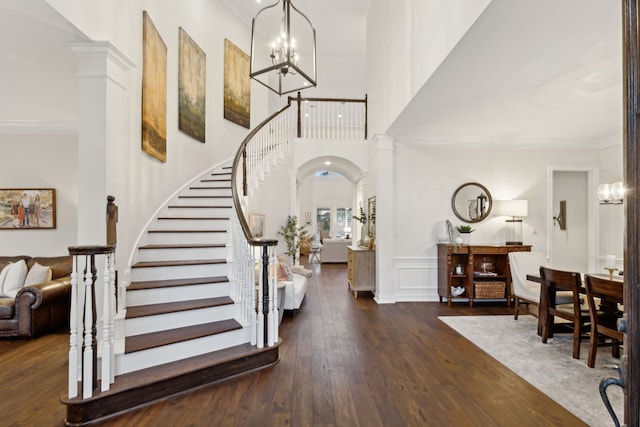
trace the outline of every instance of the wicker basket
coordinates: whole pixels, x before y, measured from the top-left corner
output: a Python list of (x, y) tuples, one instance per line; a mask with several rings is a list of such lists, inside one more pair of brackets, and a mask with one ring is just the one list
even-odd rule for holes
[(505, 297), (505, 293), (506, 283), (501, 281), (484, 281), (482, 282), (474, 282), (474, 293), (476, 299), (497, 299)]

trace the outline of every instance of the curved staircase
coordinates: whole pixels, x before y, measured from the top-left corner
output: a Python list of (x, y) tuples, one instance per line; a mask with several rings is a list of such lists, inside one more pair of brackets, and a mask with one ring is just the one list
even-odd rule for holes
[(193, 388), (272, 365), (279, 360), (278, 346), (259, 349), (250, 344), (250, 326), (241, 322), (235, 296), (235, 285), (229, 280), (232, 258), (229, 246), (230, 217), (234, 214), (231, 190), (231, 171), (229, 167), (221, 167), (195, 181), (173, 198), (150, 225), (137, 250), (137, 262), (132, 265), (131, 282), (126, 289), (126, 314), (116, 329), (125, 333), (115, 357), (116, 381), (110, 390), (96, 393), (89, 399), (62, 399), (67, 406), (66, 424), (71, 425), (87, 424), (175, 394)]

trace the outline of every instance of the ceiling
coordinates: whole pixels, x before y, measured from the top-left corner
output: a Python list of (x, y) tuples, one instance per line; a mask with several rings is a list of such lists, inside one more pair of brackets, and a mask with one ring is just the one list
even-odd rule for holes
[[(620, 142), (622, 131), (622, 64), (621, 9), (618, 3), (600, 0), (494, 0), (386, 132), (401, 140), (424, 144), (460, 142), (506, 145), (541, 144), (571, 146), (589, 144), (596, 146)], [(45, 123), (51, 129), (73, 127), (78, 117), (76, 80), (77, 61), (66, 43), (87, 39), (43, 0), (0, 1), (0, 24), (5, 35), (0, 43), (2, 98), (11, 102), (0, 103), (0, 131), (10, 131), (25, 123)], [(367, 90), (362, 87), (366, 74), (366, 66), (346, 74), (344, 64), (354, 59), (366, 65), (366, 17), (372, 0), (293, 0), (294, 5), (309, 17), (318, 33), (319, 89), (357, 87), (357, 94)], [(274, 4), (275, 0), (220, 0), (247, 22), (266, 4)], [(320, 92), (309, 96), (341, 96), (338, 92), (325, 95)]]
[(494, 0), (487, 8), (392, 125), (387, 133), (414, 143), (448, 143), (452, 142), (479, 143), (499, 146), (530, 145), (597, 147), (621, 143), (623, 118), (621, 7), (617, 2), (594, 0), (536, 0)]

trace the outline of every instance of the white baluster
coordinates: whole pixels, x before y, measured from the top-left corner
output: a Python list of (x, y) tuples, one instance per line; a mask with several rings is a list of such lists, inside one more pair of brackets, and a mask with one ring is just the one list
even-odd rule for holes
[(110, 313), (111, 313), (110, 320), (110, 333), (109, 337), (111, 345), (110, 346), (110, 365), (111, 363), (109, 379), (110, 383), (113, 384), (115, 380), (115, 335), (114, 326), (116, 309), (115, 305), (116, 299), (115, 290), (116, 282), (115, 251), (109, 255), (109, 267), (110, 289), (110, 297), (112, 301)]
[(110, 387), (111, 367), (111, 333), (110, 329), (111, 325), (111, 282), (109, 269), (109, 265), (111, 262), (108, 254), (107, 257), (103, 273), (103, 297), (102, 340), (101, 377), (101, 391), (108, 391)]
[(72, 263), (71, 284), (71, 295), (70, 318), (70, 341), (68, 375), (68, 397), (71, 398), (77, 397), (78, 393), (78, 344), (77, 339), (78, 329), (77, 325), (78, 313), (78, 303), (77, 286), (78, 282), (77, 265), (77, 256), (74, 255)]
[(277, 266), (275, 256), (275, 247), (269, 247), (269, 308), (268, 329), (269, 333), (268, 340), (268, 346), (272, 346), (278, 341), (278, 322), (279, 318), (277, 298)]
[(95, 367), (93, 365), (92, 327), (93, 322), (92, 289), (93, 284), (92, 275), (92, 265), (87, 255), (85, 269), (85, 301), (84, 306), (85, 310), (84, 315), (84, 340), (83, 363), (83, 398), (85, 399), (92, 396), (93, 378), (93, 371)]

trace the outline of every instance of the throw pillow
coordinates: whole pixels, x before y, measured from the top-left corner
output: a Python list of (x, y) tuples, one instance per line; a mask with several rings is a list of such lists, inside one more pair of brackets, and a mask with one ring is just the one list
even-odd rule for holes
[(279, 262), (278, 264), (277, 273), (277, 281), (288, 281), (290, 280), (284, 264)]
[(293, 272), (289, 264), (281, 262), (282, 263), (279, 263), (284, 269), (286, 271), (287, 277), (289, 281), (293, 281)]
[(14, 263), (10, 262), (4, 266), (0, 272), (0, 297), (4, 297), (3, 284), (10, 269), (13, 264)]
[(298, 274), (302, 275), (308, 278), (309, 276), (310, 278), (312, 274), (312, 270), (306, 269), (304, 267), (300, 266), (293, 266), (292, 268), (292, 272)]
[(277, 258), (279, 262), (285, 264), (289, 267), (292, 267), (289, 256), (283, 254), (279, 254), (278, 253)]
[(52, 274), (52, 270), (49, 266), (45, 266), (35, 263), (29, 270), (25, 280), (24, 285), (25, 286), (43, 283), (51, 280)]
[(9, 270), (3, 282), (2, 287), (2, 291), (3, 295), (7, 297), (14, 298), (16, 295), (19, 289), (23, 287), (28, 271), (27, 263), (23, 260), (19, 260), (19, 261), (11, 265)]

